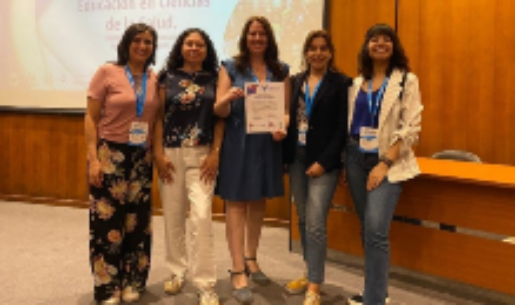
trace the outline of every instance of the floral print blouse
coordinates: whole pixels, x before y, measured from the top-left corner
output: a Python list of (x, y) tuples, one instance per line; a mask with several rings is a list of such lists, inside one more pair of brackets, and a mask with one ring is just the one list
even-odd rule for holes
[(187, 72), (180, 70), (171, 71), (173, 72), (168, 71), (160, 76), (160, 86), (165, 88), (166, 92), (163, 138), (163, 145), (168, 148), (207, 145), (211, 144), (213, 139), (214, 127), (214, 104), (216, 96), (216, 90), (217, 74), (215, 73), (202, 71), (198, 72)]

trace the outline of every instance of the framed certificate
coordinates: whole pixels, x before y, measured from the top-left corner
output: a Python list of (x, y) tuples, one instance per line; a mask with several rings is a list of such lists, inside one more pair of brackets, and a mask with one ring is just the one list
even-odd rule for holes
[(246, 128), (247, 134), (264, 133), (268, 133), (280, 130), (284, 130), (285, 100), (285, 90), (283, 82), (265, 82), (261, 83), (245, 83), (245, 108)]

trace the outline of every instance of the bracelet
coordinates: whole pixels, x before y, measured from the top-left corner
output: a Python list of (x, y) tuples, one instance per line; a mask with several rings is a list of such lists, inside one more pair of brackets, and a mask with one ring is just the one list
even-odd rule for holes
[(395, 162), (384, 155), (382, 156), (381, 156), (379, 160), (385, 164), (389, 169), (393, 164)]

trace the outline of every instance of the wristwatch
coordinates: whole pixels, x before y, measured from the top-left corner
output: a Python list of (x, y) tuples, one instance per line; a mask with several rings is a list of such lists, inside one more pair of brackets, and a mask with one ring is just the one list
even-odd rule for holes
[(384, 155), (379, 158), (380, 162), (382, 162), (389, 168), (393, 165), (394, 161), (390, 159), (385, 155)]

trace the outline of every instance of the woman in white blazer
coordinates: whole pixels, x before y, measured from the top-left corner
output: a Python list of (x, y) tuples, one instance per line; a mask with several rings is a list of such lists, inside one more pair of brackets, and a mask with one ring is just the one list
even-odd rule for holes
[(365, 282), (363, 294), (354, 296), (348, 300), (350, 304), (362, 304), (371, 305), (384, 304), (388, 302), (387, 286), (390, 260), (389, 249), (389, 236), (390, 226), (401, 191), (403, 181), (414, 177), (420, 172), (411, 146), (418, 142), (422, 108), (417, 77), (409, 71), (408, 59), (395, 32), (390, 26), (383, 24), (376, 24), (367, 31), (359, 56), (359, 77), (355, 78), (349, 93), (349, 139), (345, 153), (346, 177), (361, 225), (361, 233), (365, 256)]

